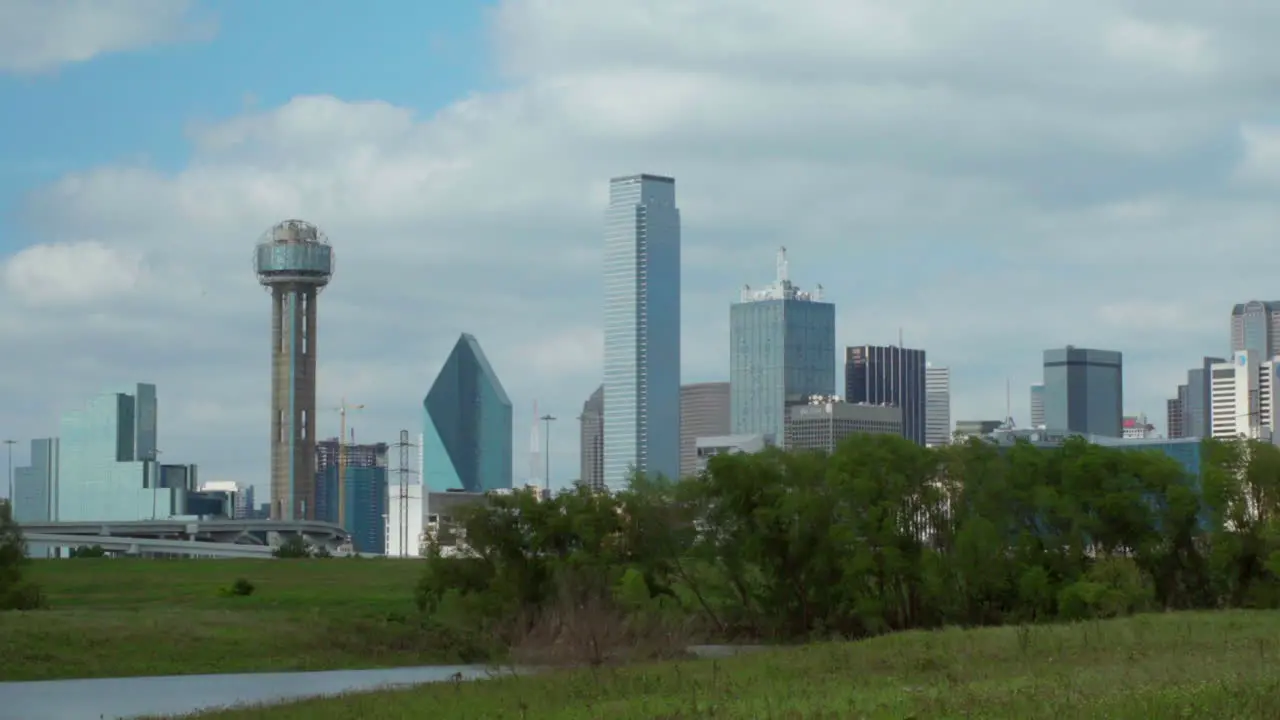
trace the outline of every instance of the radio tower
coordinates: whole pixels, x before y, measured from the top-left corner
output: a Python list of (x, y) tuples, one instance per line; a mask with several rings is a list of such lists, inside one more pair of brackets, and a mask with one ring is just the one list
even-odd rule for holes
[(399, 521), (399, 548), (401, 557), (409, 557), (409, 490), (412, 478), (418, 473), (410, 468), (411, 449), (418, 447), (409, 441), (409, 430), (400, 430), (399, 442), (394, 445), (399, 451), (399, 466), (397, 470), (398, 480), (398, 493), (396, 497), (398, 505)]
[(270, 515), (273, 520), (315, 519), (315, 436), (317, 296), (329, 282), (334, 270), (333, 253), (326, 236), (314, 225), (297, 219), (283, 221), (266, 231), (255, 247), (255, 272), (272, 297), (272, 347)]

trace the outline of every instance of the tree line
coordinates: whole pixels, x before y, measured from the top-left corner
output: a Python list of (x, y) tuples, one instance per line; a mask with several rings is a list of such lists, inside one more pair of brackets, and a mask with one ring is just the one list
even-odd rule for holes
[(463, 644), (493, 637), (510, 646), (533, 633), (554, 644), (575, 633), (599, 647), (605, 634), (623, 643), (654, 632), (722, 639), (796, 640), (817, 637), (856, 638), (895, 630), (1095, 618), (1150, 610), (1280, 606), (1280, 447), (1256, 441), (1203, 441), (1199, 474), (1160, 452), (1094, 445), (1077, 438), (1051, 449), (1020, 443), (1002, 448), (981, 440), (931, 450), (896, 436), (860, 435), (847, 439), (831, 454), (780, 451), (716, 456), (700, 476), (676, 481), (635, 476), (627, 490), (611, 495), (576, 488), (541, 502), (529, 493), (500, 496), (459, 512), (452, 522), (462, 553), (433, 544), (415, 597), (426, 618)]

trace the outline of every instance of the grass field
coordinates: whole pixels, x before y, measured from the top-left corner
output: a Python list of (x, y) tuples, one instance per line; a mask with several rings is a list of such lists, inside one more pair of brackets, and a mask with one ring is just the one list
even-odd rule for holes
[(274, 707), (238, 709), (198, 715), (203, 720), (397, 720), (410, 717), (439, 717), (451, 720), (591, 720), (829, 718), (962, 718), (1166, 720), (1170, 718), (1269, 719), (1280, 717), (1280, 613), (1238, 612), (1149, 615), (1129, 619), (1073, 625), (902, 633), (859, 643), (825, 644), (751, 654), (720, 661), (696, 661), (593, 671), (580, 671), (322, 699)]
[[(32, 562), (28, 573), (48, 594), (50, 610), (22, 613), (0, 613), (0, 681), (250, 671), (307, 670), (410, 665), (453, 659), (432, 654), (430, 642), (414, 624), (413, 589), (423, 566), (418, 562), (393, 560), (162, 560), (92, 559)], [(239, 578), (248, 579), (256, 588), (251, 596), (226, 596), (223, 591)]]

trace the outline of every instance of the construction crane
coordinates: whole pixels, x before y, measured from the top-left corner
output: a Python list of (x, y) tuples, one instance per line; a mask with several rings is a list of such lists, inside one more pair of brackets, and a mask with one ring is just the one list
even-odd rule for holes
[(346, 484), (347, 426), (347, 412), (361, 410), (365, 408), (364, 404), (348, 405), (344, 395), (340, 406), (336, 409), (340, 415), (340, 432), (338, 450), (338, 525), (345, 529), (346, 505), (346, 495), (345, 490)]

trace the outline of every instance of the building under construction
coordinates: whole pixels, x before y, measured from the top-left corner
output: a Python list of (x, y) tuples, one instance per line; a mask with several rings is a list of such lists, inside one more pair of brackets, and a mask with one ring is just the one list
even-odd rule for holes
[[(340, 524), (350, 533), (355, 551), (364, 553), (381, 554), (386, 550), (386, 516), (388, 512), (388, 443), (362, 444), (342, 444), (337, 437), (316, 443), (315, 505), (316, 519)], [(339, 465), (341, 464), (345, 482), (340, 482)], [(340, 512), (340, 506), (345, 506), (345, 513)]]

